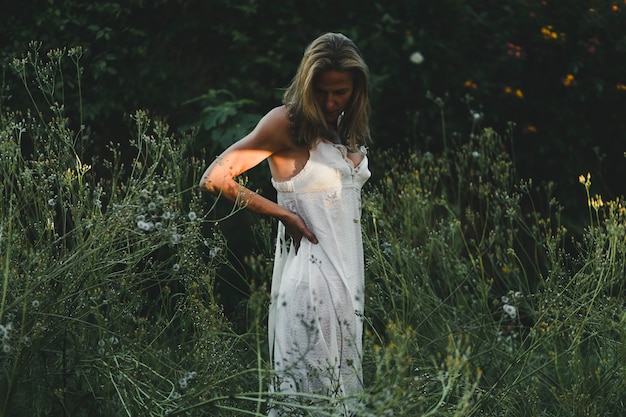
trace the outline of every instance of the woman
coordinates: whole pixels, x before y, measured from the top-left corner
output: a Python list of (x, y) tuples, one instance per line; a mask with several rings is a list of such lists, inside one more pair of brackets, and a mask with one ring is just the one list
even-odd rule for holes
[[(360, 190), (370, 176), (364, 146), (369, 137), (368, 69), (356, 45), (342, 34), (327, 33), (314, 40), (307, 48), (294, 78), (285, 92), (282, 105), (266, 114), (251, 133), (230, 147), (209, 166), (199, 183), (202, 188), (225, 197), (258, 213), (274, 217), (279, 220), (269, 319), (270, 354), (276, 374), (273, 387), (277, 404), (298, 398), (298, 393), (313, 393), (338, 399), (336, 407), (344, 407), (344, 415), (350, 415), (355, 397), (363, 390), (361, 365), (364, 289), (364, 268), (360, 221)], [(277, 203), (265, 198), (238, 184), (234, 178), (266, 159), (269, 163), (273, 185), (277, 192)], [(273, 408), (269, 415), (280, 415), (281, 410)]]

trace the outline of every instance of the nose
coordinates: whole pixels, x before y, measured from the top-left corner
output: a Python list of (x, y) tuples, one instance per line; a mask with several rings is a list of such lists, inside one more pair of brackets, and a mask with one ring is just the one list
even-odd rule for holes
[(327, 94), (324, 101), (325, 103), (325, 108), (328, 110), (332, 110), (335, 106), (335, 102), (333, 97), (332, 94)]

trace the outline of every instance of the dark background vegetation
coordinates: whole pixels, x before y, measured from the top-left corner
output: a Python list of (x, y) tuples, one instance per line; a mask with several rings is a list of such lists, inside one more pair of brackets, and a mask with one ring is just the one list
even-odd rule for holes
[[(396, 148), (400, 154), (414, 150), (440, 152), (444, 144), (439, 106), (426, 93), (443, 99), (448, 144), (465, 142), (474, 123), (473, 113), (480, 114), (479, 124), (505, 134), (509, 122), (515, 123), (508, 145), (520, 177), (554, 183), (554, 196), (565, 206), (564, 217), (573, 230), (587, 214), (583, 187), (578, 182), (578, 175), (591, 172), (594, 192), (610, 198), (624, 194), (626, 135), (626, 2), (603, 0), (560, 1), (554, 0), (454, 0), (334, 1), (296, 2), (280, 0), (131, 0), (127, 1), (31, 0), (24, 2), (4, 1), (0, 22), (0, 61), (2, 65), (1, 106), (18, 110), (28, 108), (28, 99), (19, 79), (9, 70), (8, 62), (28, 51), (30, 41), (40, 41), (42, 53), (53, 48), (83, 46), (82, 66), (83, 120), (88, 129), (83, 143), (89, 155), (104, 155), (109, 141), (125, 143), (130, 127), (129, 114), (140, 107), (166, 119), (174, 130), (200, 127), (194, 143), (189, 146), (189, 152), (204, 152), (208, 163), (221, 148), (249, 130), (259, 116), (280, 103), (281, 91), (290, 81), (306, 44), (325, 31), (342, 31), (359, 45), (371, 69), (374, 148)], [(68, 67), (64, 101), (69, 118), (78, 123), (78, 88), (73, 71)], [(425, 60), (419, 65), (409, 59), (413, 52), (420, 52)]]

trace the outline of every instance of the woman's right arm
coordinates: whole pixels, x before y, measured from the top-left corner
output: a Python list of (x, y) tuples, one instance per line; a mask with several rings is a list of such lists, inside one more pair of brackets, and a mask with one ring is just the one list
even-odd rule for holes
[(229, 200), (260, 214), (274, 217), (282, 222), (298, 247), (302, 235), (312, 242), (317, 244), (317, 239), (297, 214), (291, 212), (285, 208), (241, 185), (234, 178), (254, 167), (272, 155), (289, 147), (293, 146), (289, 135), (289, 122), (284, 108), (276, 108), (263, 117), (252, 132), (225, 150), (206, 170), (202, 176), (199, 184), (200, 188), (214, 194), (223, 196)]

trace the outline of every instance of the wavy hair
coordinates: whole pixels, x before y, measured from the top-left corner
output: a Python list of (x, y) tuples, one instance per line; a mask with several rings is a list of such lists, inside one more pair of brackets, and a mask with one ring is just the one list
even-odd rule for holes
[(368, 95), (369, 81), (369, 70), (356, 44), (346, 36), (338, 33), (327, 33), (322, 35), (309, 44), (305, 51), (297, 71), (293, 79), (283, 95), (283, 104), (287, 107), (294, 141), (299, 144), (311, 147), (319, 137), (331, 139), (332, 135), (321, 109), (314, 97), (313, 85), (317, 75), (326, 71), (350, 71), (353, 75), (354, 84), (352, 95), (345, 110), (337, 132), (342, 142), (352, 150), (370, 141), (369, 117), (370, 113), (370, 107)]

